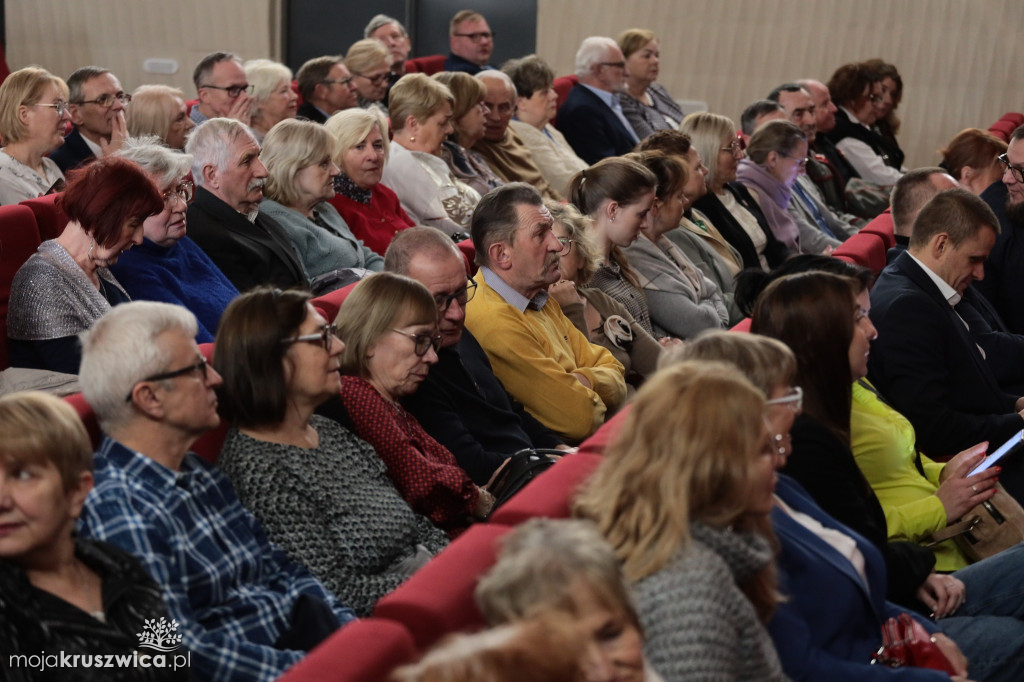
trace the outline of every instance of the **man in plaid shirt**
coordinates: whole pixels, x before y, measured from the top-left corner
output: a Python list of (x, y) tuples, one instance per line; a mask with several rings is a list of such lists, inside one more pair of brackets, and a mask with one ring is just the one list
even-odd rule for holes
[(178, 622), (196, 677), (207, 680), (273, 680), (331, 631), (354, 616), (302, 566), (294, 562), (268, 540), (256, 519), (243, 508), (229, 482), (216, 468), (187, 451), (197, 437), (218, 425), (214, 388), (222, 381), (215, 370), (207, 365), (195, 343), (196, 318), (182, 307), (160, 303), (134, 302), (115, 307), (82, 336), (83, 358), (80, 374), (84, 397), (94, 409), (107, 436), (95, 454), (95, 485), (79, 523), (82, 535), (110, 542), (136, 555), (163, 589), (171, 614)]

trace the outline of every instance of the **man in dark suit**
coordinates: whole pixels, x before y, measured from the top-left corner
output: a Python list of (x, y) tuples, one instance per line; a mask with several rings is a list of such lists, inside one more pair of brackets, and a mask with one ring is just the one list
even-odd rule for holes
[(979, 323), (967, 309), (962, 315), (959, 308), (970, 283), (984, 277), (984, 261), (991, 250), (999, 229), (997, 220), (985, 203), (964, 189), (952, 189), (938, 193), (918, 214), (908, 249), (883, 271), (871, 293), (871, 318), (880, 334), (872, 347), (869, 364), (869, 377), (897, 410), (906, 416), (916, 429), (918, 447), (932, 458), (947, 456), (986, 440), (998, 445), (1024, 427), (1024, 399), (1004, 391), (986, 360), (986, 353), (972, 335), (970, 325)]
[(193, 177), (198, 189), (187, 213), (188, 234), (242, 293), (258, 285), (271, 285), (284, 289), (309, 287), (308, 277), (287, 235), (277, 222), (259, 212), (267, 170), (259, 158), (260, 148), (248, 127), (234, 119), (212, 118), (195, 128), (186, 145), (186, 152), (193, 155)]
[(625, 60), (622, 52), (613, 39), (605, 37), (588, 37), (582, 43), (575, 57), (576, 71), (579, 83), (571, 89), (565, 102), (558, 110), (555, 124), (580, 158), (590, 164), (611, 156), (618, 156), (629, 152), (640, 141), (623, 114), (617, 94), (624, 88), (625, 72)]
[(304, 103), (298, 108), (297, 116), (322, 124), (335, 112), (357, 106), (356, 89), (351, 75), (341, 56), (323, 56), (311, 59), (302, 65), (296, 75), (299, 93)]
[(444, 71), (464, 72), (474, 75), (483, 70), (495, 68), (489, 63), (494, 47), (494, 35), (484, 17), (475, 10), (461, 10), (454, 15), (450, 23), (450, 53), (445, 61)]
[(127, 136), (124, 108), (131, 100), (131, 96), (124, 92), (118, 79), (108, 70), (94, 66), (86, 66), (75, 71), (68, 78), (70, 113), (74, 128), (65, 138), (65, 143), (49, 156), (64, 173), (96, 158), (101, 157), (118, 149), (122, 140)]

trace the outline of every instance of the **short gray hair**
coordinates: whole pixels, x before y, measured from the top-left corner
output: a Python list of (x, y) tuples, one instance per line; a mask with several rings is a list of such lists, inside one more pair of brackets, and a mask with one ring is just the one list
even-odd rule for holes
[(283, 82), (290, 87), (292, 79), (292, 72), (287, 66), (269, 59), (254, 59), (246, 62), (243, 67), (246, 75), (246, 79), (253, 89), (252, 95), (254, 104), (253, 119), (259, 115), (259, 109)]
[(68, 98), (68, 103), (81, 103), (84, 96), (82, 90), (84, 84), (90, 80), (97, 77), (111, 72), (106, 68), (95, 66), (84, 66), (74, 71), (69, 77), (66, 82), (69, 91)]
[(192, 168), (193, 180), (197, 186), (204, 186), (203, 168), (211, 164), (221, 171), (226, 168), (230, 159), (230, 146), (243, 134), (255, 142), (255, 138), (248, 127), (237, 120), (224, 118), (213, 118), (205, 121), (193, 130), (186, 144), (185, 153), (192, 155)]
[(429, 256), (434, 259), (439, 259), (448, 254), (464, 262), (462, 253), (449, 236), (437, 228), (425, 226), (416, 226), (399, 232), (388, 246), (384, 258), (384, 270), (392, 273), (408, 276), (408, 268), (413, 259), (418, 255)]
[(173, 350), (158, 343), (158, 337), (169, 330), (181, 330), (188, 337), (194, 337), (197, 331), (196, 317), (182, 306), (153, 301), (135, 301), (116, 306), (105, 314), (90, 328), (79, 335), (82, 347), (82, 358), (79, 374), (83, 395), (96, 414), (102, 429), (106, 431), (128, 423), (135, 415), (133, 403), (125, 400), (135, 385), (146, 377), (168, 370)]
[(158, 189), (179, 181), (190, 172), (193, 159), (190, 155), (175, 151), (163, 145), (161, 139), (155, 135), (126, 138), (116, 155), (132, 161), (139, 165), (145, 172), (155, 178)]
[(372, 34), (382, 27), (392, 23), (396, 25), (404, 36), (408, 36), (408, 32), (402, 23), (398, 20), (385, 14), (376, 14), (370, 21), (364, 29), (364, 38), (370, 38)]
[(575, 74), (579, 79), (591, 75), (592, 67), (596, 64), (606, 60), (609, 50), (618, 49), (618, 45), (612, 38), (603, 36), (591, 36), (583, 40), (575, 56)]
[(517, 96), (517, 90), (515, 84), (510, 76), (506, 73), (502, 71), (493, 69), (487, 69), (475, 74), (476, 78), (486, 83), (487, 80), (499, 80), (503, 82), (511, 92), (511, 98), (513, 102)]

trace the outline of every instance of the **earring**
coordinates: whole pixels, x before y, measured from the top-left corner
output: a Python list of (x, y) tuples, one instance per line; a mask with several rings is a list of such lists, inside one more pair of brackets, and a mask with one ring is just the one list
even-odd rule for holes
[(410, 142), (414, 142), (416, 141), (416, 137), (414, 136), (410, 136)]
[(88, 252), (88, 254), (91, 254), (95, 246), (95, 240), (91, 236), (90, 240), (90, 244)]

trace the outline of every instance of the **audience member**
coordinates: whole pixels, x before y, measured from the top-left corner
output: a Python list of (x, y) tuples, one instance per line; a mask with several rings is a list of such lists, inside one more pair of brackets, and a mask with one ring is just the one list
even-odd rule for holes
[(477, 584), (476, 600), (490, 626), (526, 621), (554, 614), (563, 615), (582, 625), (581, 635), (613, 674), (608, 678), (621, 682), (653, 682), (657, 677), (643, 657), (643, 632), (630, 589), (623, 575), (615, 553), (591, 522), (577, 520), (536, 518), (522, 524), (504, 538), (497, 563)]
[(524, 182), (533, 186), (546, 198), (558, 201), (563, 199), (562, 195), (550, 185), (533, 159), (529, 148), (509, 125), (516, 106), (516, 89), (510, 77), (502, 71), (489, 70), (479, 73), (476, 77), (484, 82), (486, 89), (485, 103), (488, 108), (485, 118), (483, 137), (476, 142), (474, 147), (487, 161), (492, 169), (506, 182)]
[(224, 52), (214, 52), (204, 57), (196, 66), (193, 73), (193, 82), (197, 91), (198, 101), (190, 113), (190, 118), (197, 126), (208, 119), (217, 117), (234, 119), (247, 126), (250, 124), (253, 106), (252, 92), (254, 88), (248, 82), (240, 57), (232, 53)]
[(652, 172), (658, 180), (655, 199), (641, 227), (640, 236), (625, 251), (636, 272), (650, 309), (652, 322), (656, 329), (677, 338), (690, 338), (704, 329), (724, 328), (742, 319), (738, 312), (733, 314), (723, 294), (665, 234), (678, 228), (687, 202), (683, 193), (689, 171), (680, 160), (656, 151), (632, 153), (628, 156)]
[(136, 302), (113, 309), (82, 336), (83, 360), (81, 376), (84, 394), (106, 435), (94, 458), (96, 487), (89, 496), (79, 529), (83, 537), (107, 541), (135, 555), (162, 587), (172, 617), (180, 624), (183, 645), (191, 654), (192, 671), (198, 678), (215, 680), (273, 680), (353, 615), (303, 567), (270, 543), (258, 521), (243, 508), (225, 475), (188, 450), (197, 437), (218, 425), (216, 389), (222, 377), (206, 362), (195, 344), (195, 318), (180, 306), (151, 302)]
[(736, 138), (735, 126), (731, 120), (723, 116), (707, 112), (701, 112), (686, 116), (679, 130), (689, 137), (708, 170), (706, 181), (708, 192), (694, 203), (694, 207), (709, 218), (725, 238), (741, 254), (743, 267), (759, 267), (766, 271), (782, 262), (790, 253), (784, 244), (776, 238), (756, 201), (746, 188), (735, 181), (739, 161), (744, 155), (740, 141)]
[(657, 179), (648, 169), (632, 160), (621, 158), (611, 158), (602, 161), (574, 176), (569, 187), (571, 203), (583, 214), (591, 218), (590, 229), (596, 250), (598, 268), (589, 281), (590, 286), (600, 289), (626, 307), (634, 319), (651, 335), (662, 336), (666, 333), (662, 329), (655, 333), (647, 300), (641, 288), (641, 281), (622, 250), (637, 240), (643, 225), (654, 201)]
[(77, 374), (80, 361), (78, 334), (89, 327), (112, 307), (131, 299), (108, 269), (123, 251), (143, 241), (143, 221), (164, 207), (160, 193), (149, 178), (137, 165), (124, 159), (108, 158), (92, 164), (74, 174), (59, 204), (70, 221), (58, 238), (45, 241), (18, 271), (11, 285), (7, 324), (11, 365)]
[(455, 177), (441, 156), (441, 148), (446, 137), (455, 130), (452, 124), (454, 98), (447, 87), (423, 74), (416, 73), (405, 76), (392, 88), (389, 99), (389, 111), (393, 136), (390, 156), (381, 180), (397, 194), (407, 214), (418, 224), (436, 227), (450, 235), (466, 232), (474, 208), (480, 199), (479, 193)]
[(369, 271), (380, 271), (383, 267), (383, 259), (354, 236), (336, 209), (328, 201), (335, 196), (335, 181), (340, 171), (334, 161), (336, 141), (324, 127), (309, 121), (281, 121), (267, 134), (260, 157), (268, 172), (265, 188), (266, 199), (261, 203), (261, 212), (276, 221), (288, 236), (310, 280), (310, 287), (315, 294), (333, 290), (359, 279)]
[(642, 140), (658, 130), (676, 130), (684, 117), (682, 110), (664, 87), (655, 82), (658, 78), (660, 61), (659, 42), (654, 32), (644, 29), (632, 28), (617, 36), (617, 43), (625, 59), (625, 86), (619, 97), (623, 112), (637, 137)]
[[(1004, 171), (999, 162), (999, 156), (1007, 152), (1007, 144), (990, 133), (976, 128), (967, 128), (960, 132), (939, 152), (943, 158), (942, 165), (957, 182), (960, 186), (985, 199), (987, 191), (994, 186), (1002, 185), (1001, 180)], [(1005, 214), (1000, 221), (1005, 230)]]
[(491, 30), (485, 18), (478, 12), (471, 10), (461, 10), (454, 15), (449, 25), (450, 53), (444, 63), (444, 71), (460, 71), (474, 75), (483, 70), (495, 68), (488, 63), (493, 51), (495, 34)]
[(308, 276), (284, 229), (273, 219), (259, 211), (268, 170), (259, 158), (260, 148), (249, 128), (235, 120), (218, 118), (197, 127), (189, 138), (185, 151), (193, 156), (192, 174), (197, 187), (195, 199), (188, 208), (188, 223), (192, 238), (241, 292), (260, 284), (272, 284), (281, 288), (308, 287)]
[(770, 516), (775, 478), (773, 444), (767, 436), (764, 395), (735, 369), (722, 363), (686, 362), (661, 371), (640, 389), (619, 435), (605, 451), (603, 461), (575, 499), (575, 514), (592, 519), (614, 550), (636, 592), (640, 622), (648, 635), (644, 650), (654, 669), (670, 682), (694, 679), (785, 680), (765, 625), (783, 597), (777, 591)]
[(872, 128), (877, 119), (874, 104), (873, 87), (881, 80), (877, 72), (861, 64), (845, 64), (835, 71), (828, 84), (831, 97), (839, 107), (836, 116), (836, 126), (828, 135), (863, 180), (882, 186), (892, 186), (904, 171), (902, 167), (904, 156), (900, 148)]
[(356, 90), (358, 107), (366, 108), (373, 106), (385, 111), (384, 99), (389, 90), (392, 59), (387, 47), (380, 41), (372, 38), (367, 38), (356, 42), (350, 46), (345, 58), (345, 64), (351, 73)]
[(903, 89), (903, 81), (895, 65), (887, 63), (880, 59), (876, 58), (863, 62), (866, 67), (875, 71), (880, 78), (873, 87), (872, 100), (875, 110), (875, 126), (887, 141), (899, 149), (898, 143), (895, 136), (899, 133), (901, 122), (895, 111), (901, 102)]
[(0, 137), (4, 145), (0, 152), (0, 205), (6, 205), (64, 190), (64, 176), (57, 164), (46, 155), (65, 143), (64, 132), (70, 118), (67, 87), (61, 79), (38, 67), (27, 67), (10, 74), (0, 87)]
[(415, 392), (436, 360), (441, 341), (437, 323), (437, 305), (425, 287), (412, 279), (388, 272), (373, 274), (356, 286), (343, 303), (335, 323), (339, 337), (347, 340), (340, 362), (342, 375), (341, 399), (356, 434), (370, 444), (387, 466), (387, 473), (402, 496), (414, 511), (425, 516), (452, 536), (457, 535), (472, 521), (486, 518), (494, 503), (494, 497), (485, 487), (478, 486), (460, 466), (452, 453), (426, 433), (420, 423), (400, 405), (399, 400)]
[(619, 100), (619, 94), (625, 87), (625, 59), (618, 45), (609, 37), (591, 36), (583, 41), (575, 57), (575, 73), (579, 82), (570, 91), (566, 100), (559, 109), (556, 124), (578, 156), (590, 165), (604, 158), (628, 153), (640, 139), (629, 124)]
[(479, 272), (476, 281), (479, 292), (468, 304), (466, 325), (484, 348), (499, 380), (515, 399), (519, 400), (533, 416), (565, 440), (577, 443), (595, 431), (607, 414), (616, 411), (626, 394), (622, 367), (607, 350), (591, 344), (562, 313), (557, 303), (549, 300), (547, 286), (559, 280), (558, 256), (566, 250), (552, 232), (553, 220), (538, 191), (526, 184), (512, 183), (488, 193), (473, 213), (472, 235)]
[(198, 343), (213, 342), (222, 312), (239, 292), (213, 262), (186, 233), (186, 210), (193, 193), (193, 183), (188, 179), (193, 157), (167, 149), (154, 137), (142, 138), (127, 138), (117, 155), (138, 164), (162, 194), (163, 204), (160, 211), (146, 218), (143, 224), (143, 241), (137, 247), (122, 254), (110, 270), (133, 300), (159, 301), (182, 305), (196, 316), (198, 330), (196, 339)]
[(388, 50), (391, 57), (391, 62), (389, 78), (389, 87), (406, 73), (405, 65), (411, 50), (411, 42), (407, 30), (401, 22), (385, 14), (377, 14), (370, 21), (364, 30), (364, 38), (373, 38), (382, 42)]
[(195, 125), (189, 117), (183, 92), (179, 89), (164, 85), (142, 85), (132, 93), (132, 104), (127, 110), (126, 119), (127, 133), (133, 137), (138, 138), (154, 135), (158, 137), (160, 142), (172, 149), (183, 151), (188, 134)]
[(487, 90), (482, 81), (464, 72), (441, 72), (431, 77), (448, 87), (453, 96), (453, 133), (442, 143), (441, 155), (455, 177), (476, 190), (481, 196), (506, 183), (490, 167), (483, 155), (472, 147), (483, 138), (485, 121), (489, 110), (486, 103)]
[(132, 100), (132, 96), (124, 92), (118, 79), (109, 70), (94, 66), (88, 66), (77, 69), (68, 79), (70, 112), (73, 129), (65, 138), (65, 143), (49, 155), (65, 174), (72, 169), (117, 150), (128, 133), (125, 118), (125, 108)]
[(639, 324), (622, 304), (600, 289), (588, 285), (598, 268), (594, 253), (595, 249), (588, 231), (591, 220), (585, 217), (571, 204), (545, 202), (554, 219), (553, 230), (558, 240), (566, 246), (559, 258), (560, 280), (550, 285), (548, 291), (575, 327), (593, 343), (607, 349), (624, 367), (626, 381), (630, 387), (638, 386), (656, 371), (662, 348), (658, 341)]
[(431, 436), (453, 453), (460, 467), (479, 485), (485, 485), (511, 454), (527, 448), (566, 448), (559, 439), (509, 396), (495, 375), (487, 356), (476, 339), (465, 327), (466, 305), (473, 298), (477, 284), (468, 280), (465, 257), (445, 234), (433, 228), (417, 227), (399, 234), (388, 248), (385, 260), (385, 270), (415, 279), (426, 287), (436, 302), (441, 339), (437, 364), (433, 365), (417, 391), (403, 399), (403, 404)]
[(895, 183), (891, 195), (892, 217), (895, 245), (887, 251), (887, 263), (890, 263), (908, 248), (917, 215), (926, 203), (940, 191), (957, 187), (956, 180), (945, 170), (938, 167), (923, 167), (908, 172)]
[[(40, 393), (26, 392), (0, 398), (0, 474), (3, 502), (0, 512), (3, 533), (0, 542), (0, 640), (5, 659), (0, 665), (7, 680), (41, 679), (52, 675), (18, 667), (18, 659), (57, 656), (67, 659), (106, 660), (107, 656), (129, 659), (137, 652), (139, 634), (150, 621), (164, 620), (168, 614), (160, 589), (135, 558), (110, 544), (77, 538), (73, 528), (93, 483), (91, 447), (87, 433), (73, 408), (58, 398)], [(190, 680), (187, 667), (176, 671), (138, 668), (122, 671), (119, 678), (129, 680)], [(59, 674), (92, 680), (103, 677), (81, 670)], [(184, 655), (167, 656), (183, 663)]]
[(282, 64), (268, 59), (256, 59), (247, 61), (244, 66), (247, 81), (252, 85), (252, 110), (250, 128), (257, 142), (261, 144), (268, 131), (280, 121), (296, 117), (299, 96), (292, 89), (292, 71)]
[(324, 127), (336, 140), (334, 161), (340, 170), (335, 182), (336, 195), (329, 201), (338, 211), (355, 236), (374, 252), (382, 256), (395, 234), (415, 224), (402, 207), (396, 194), (381, 182), (389, 151), (388, 126), (386, 118), (378, 110), (354, 108), (333, 115)]
[(311, 59), (302, 65), (296, 75), (299, 94), (303, 100), (297, 111), (297, 116), (322, 124), (336, 112), (357, 106), (356, 86), (343, 58), (339, 56), (323, 56)]
[(744, 150), (755, 130), (763, 124), (770, 120), (783, 120), (787, 118), (787, 114), (781, 104), (771, 99), (761, 99), (755, 101), (746, 107), (741, 114), (740, 121), (740, 132)]
[(1005, 222), (999, 221), (1008, 227), (997, 238), (991, 253), (985, 263), (986, 279), (979, 283), (978, 289), (986, 296), (1005, 321), (1011, 332), (1024, 335), (1024, 304), (1017, 292), (1024, 281), (1024, 241), (1021, 236), (1024, 225), (1024, 126), (1020, 126), (1012, 133), (1006, 153), (997, 158), (1003, 171), (1001, 183), (990, 188), (981, 196), (997, 215), (1005, 215)]
[(258, 518), (272, 540), (321, 580), (325, 586), (359, 615), (369, 615), (378, 599), (394, 589), (448, 543), (445, 534), (424, 517), (413, 513), (388, 478), (385, 465), (368, 444), (331, 419), (313, 414), (315, 408), (340, 392), (339, 357), (345, 347), (332, 328), (311, 306), (308, 293), (264, 288), (251, 291), (235, 301), (225, 312), (215, 347), (216, 365), (225, 380), (220, 389), (219, 411), (231, 426), (217, 464), (231, 481), (242, 503)]
[(544, 60), (535, 55), (529, 55), (521, 59), (507, 61), (501, 69), (512, 79), (516, 94), (515, 116), (509, 123), (512, 133), (519, 136), (529, 151), (530, 155), (546, 181), (556, 192), (566, 195), (569, 181), (574, 174), (586, 168), (588, 164), (578, 157), (563, 135), (550, 122), (554, 119), (557, 109), (557, 94), (553, 87), (554, 73)]

